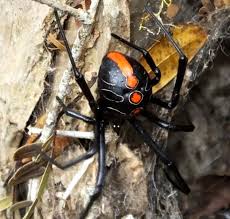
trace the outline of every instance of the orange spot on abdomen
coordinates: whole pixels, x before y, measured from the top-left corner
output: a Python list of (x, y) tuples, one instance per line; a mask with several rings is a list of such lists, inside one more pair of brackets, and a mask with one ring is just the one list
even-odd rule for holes
[(139, 81), (138, 80), (136, 76), (134, 75), (132, 66), (130, 64), (125, 57), (125, 56), (118, 52), (111, 52), (107, 54), (107, 57), (116, 63), (120, 69), (122, 73), (127, 79), (127, 85), (128, 87), (133, 89), (137, 86)]
[(134, 104), (138, 104), (142, 101), (143, 97), (143, 94), (141, 92), (137, 91), (133, 92), (130, 94), (130, 102)]

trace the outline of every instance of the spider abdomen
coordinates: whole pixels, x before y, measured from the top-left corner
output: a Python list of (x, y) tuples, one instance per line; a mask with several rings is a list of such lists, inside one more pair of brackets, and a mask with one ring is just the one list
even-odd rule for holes
[(111, 116), (111, 112), (115, 116), (125, 116), (135, 114), (141, 110), (145, 106), (149, 99), (152, 93), (151, 88), (150, 79), (148, 74), (142, 65), (132, 58), (118, 52), (109, 52), (103, 59), (99, 72), (98, 79), (98, 86), (100, 99), (99, 103), (101, 108), (103, 108), (104, 112), (108, 112)]

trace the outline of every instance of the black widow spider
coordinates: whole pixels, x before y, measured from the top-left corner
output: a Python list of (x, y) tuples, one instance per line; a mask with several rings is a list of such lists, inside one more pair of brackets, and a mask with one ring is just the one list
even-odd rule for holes
[(171, 183), (178, 189), (187, 195), (190, 191), (188, 186), (180, 174), (176, 166), (164, 153), (161, 148), (150, 136), (143, 128), (139, 121), (136, 118), (138, 114), (142, 114), (158, 125), (169, 130), (186, 132), (193, 131), (194, 125), (175, 125), (162, 120), (158, 118), (154, 115), (150, 115), (145, 108), (148, 103), (156, 104), (168, 109), (172, 109), (178, 104), (180, 91), (186, 69), (187, 61), (186, 57), (181, 49), (161, 23), (148, 8), (145, 8), (158, 25), (179, 54), (179, 58), (178, 71), (174, 88), (170, 101), (163, 101), (152, 96), (152, 86), (156, 85), (160, 80), (161, 76), (160, 70), (158, 69), (149, 53), (145, 49), (141, 48), (134, 44), (123, 39), (115, 34), (112, 34), (113, 37), (130, 47), (142, 53), (144, 58), (155, 74), (155, 76), (152, 80), (142, 65), (134, 59), (119, 52), (114, 51), (106, 54), (102, 61), (98, 76), (98, 82), (99, 98), (96, 102), (83, 76), (77, 68), (74, 61), (56, 9), (54, 11), (55, 17), (70, 60), (75, 78), (83, 93), (88, 101), (90, 107), (94, 114), (95, 118), (91, 118), (74, 111), (68, 107), (57, 97), (58, 102), (62, 105), (64, 113), (69, 116), (78, 119), (95, 126), (95, 143), (87, 152), (79, 157), (64, 164), (59, 163), (42, 151), (39, 151), (43, 158), (60, 168), (65, 169), (73, 165), (89, 158), (98, 152), (98, 171), (95, 189), (86, 208), (81, 216), (82, 219), (87, 215), (89, 210), (94, 202), (99, 196), (104, 185), (106, 164), (105, 161), (106, 152), (105, 145), (105, 127), (110, 122), (117, 124), (121, 121), (128, 120), (129, 122), (143, 138), (146, 143), (152, 148), (158, 157), (165, 165), (165, 173)]

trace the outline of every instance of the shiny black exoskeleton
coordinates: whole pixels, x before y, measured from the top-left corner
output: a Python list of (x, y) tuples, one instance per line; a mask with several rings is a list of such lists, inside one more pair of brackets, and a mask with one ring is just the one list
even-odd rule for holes
[(174, 186), (184, 193), (188, 194), (190, 190), (188, 186), (178, 171), (175, 165), (164, 153), (161, 146), (157, 144), (145, 130), (138, 119), (138, 114), (140, 113), (151, 121), (163, 128), (174, 131), (193, 131), (194, 125), (175, 125), (162, 120), (146, 110), (146, 104), (156, 104), (166, 108), (171, 109), (177, 105), (179, 99), (179, 95), (185, 72), (187, 63), (187, 59), (183, 52), (162, 24), (157, 19), (151, 11), (147, 7), (147, 10), (151, 16), (160, 27), (179, 55), (178, 71), (175, 84), (170, 101), (163, 101), (157, 98), (153, 97), (151, 87), (158, 83), (161, 77), (160, 71), (155, 64), (153, 59), (146, 50), (114, 34), (111, 35), (128, 46), (141, 52), (148, 65), (155, 74), (155, 78), (151, 79), (142, 65), (132, 58), (117, 52), (110, 52), (104, 57), (99, 71), (98, 80), (99, 97), (98, 101), (95, 100), (83, 76), (76, 66), (73, 59), (70, 49), (60, 22), (58, 14), (56, 10), (54, 12), (61, 35), (68, 53), (74, 75), (77, 82), (89, 103), (94, 114), (94, 118), (83, 115), (70, 109), (58, 98), (57, 99), (61, 105), (65, 114), (74, 118), (79, 119), (95, 126), (95, 141), (94, 146), (81, 156), (64, 164), (61, 164), (50, 157), (43, 151), (39, 151), (43, 158), (60, 168), (65, 169), (90, 157), (98, 153), (98, 171), (96, 184), (94, 193), (91, 197), (89, 203), (80, 218), (84, 218), (87, 214), (95, 200), (99, 197), (103, 187), (105, 178), (106, 163), (105, 130), (105, 126), (115, 118), (119, 118), (122, 120), (126, 120), (134, 127), (137, 132), (152, 149), (159, 158), (165, 165), (165, 171), (168, 178)]
[(99, 105), (105, 115), (117, 117), (130, 116), (137, 115), (146, 105), (149, 101), (152, 94), (152, 87), (151, 80), (149, 75), (141, 64), (134, 59), (118, 52), (110, 52), (103, 58), (101, 66), (99, 71), (98, 78), (98, 89), (100, 98)]

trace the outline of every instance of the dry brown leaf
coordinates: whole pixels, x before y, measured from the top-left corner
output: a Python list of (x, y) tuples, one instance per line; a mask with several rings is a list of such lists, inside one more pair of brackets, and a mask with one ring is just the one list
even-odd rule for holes
[[(154, 94), (166, 85), (176, 76), (177, 72), (178, 62), (179, 56), (175, 49), (164, 36), (148, 50), (153, 58), (156, 64), (159, 68), (161, 72), (161, 79), (159, 83), (152, 88)], [(178, 43), (188, 58), (190, 62), (192, 59), (203, 46), (207, 39), (207, 34), (200, 26), (192, 24), (188, 24), (186, 25), (181, 25), (176, 27), (172, 29), (173, 37)], [(142, 57), (139, 62), (144, 66), (148, 73), (152, 75), (153, 73), (150, 68)]]
[[(43, 174), (45, 169), (41, 164), (41, 163), (35, 163), (34, 161), (30, 161), (30, 162), (22, 166), (17, 169), (9, 180), (8, 183), (8, 185), (16, 185), (26, 181), (32, 178), (38, 177), (42, 175)], [(44, 166), (44, 163), (42, 163), (43, 164)]]
[(226, 6), (230, 6), (230, 0), (224, 0), (225, 7)]
[(65, 51), (65, 46), (58, 40), (57, 39), (57, 38), (54, 34), (50, 33), (47, 38), (47, 42), (50, 43), (52, 43), (56, 48), (57, 49), (62, 50), (60, 51)]
[[(69, 137), (60, 136), (56, 136), (54, 137), (53, 150), (53, 156), (56, 157), (61, 155), (61, 154), (64, 150), (67, 147), (72, 143), (72, 139)], [(36, 155), (36, 151), (32, 151), (32, 154), (27, 153), (22, 151), (25, 147), (25, 151), (28, 150), (29, 152), (31, 148), (32, 150), (31, 146), (35, 145), (38, 143), (34, 143), (30, 141), (28, 142), (27, 140), (27, 143), (21, 147), (15, 152), (14, 156), (18, 155), (18, 153), (22, 155), (21, 156), (19, 160), (22, 159), (22, 163), (25, 163), (31, 161), (31, 157), (35, 155), (33, 154), (34, 152)], [(37, 138), (37, 135), (34, 134), (29, 137), (30, 140), (34, 138)], [(40, 144), (39, 142), (38, 144)]]
[(214, 3), (215, 7), (220, 8), (227, 6), (230, 6), (230, 0), (215, 0)]
[[(44, 165), (48, 162), (41, 160), (37, 162), (32, 161), (32, 157), (38, 155), (38, 150), (36, 149), (40, 149), (44, 146), (41, 142), (39, 143), (33, 143), (24, 145), (17, 149), (14, 154), (14, 160), (19, 161), (21, 161), (22, 166), (17, 169), (9, 180), (7, 185), (14, 185), (28, 180), (34, 177), (37, 177), (43, 174), (44, 170), (43, 165)], [(54, 158), (61, 155), (65, 147), (69, 146), (72, 141), (72, 139), (65, 137), (57, 137), (57, 135), (54, 139), (53, 144), (53, 154)], [(50, 151), (50, 148), (46, 150)], [(41, 120), (44, 118), (40, 118)]]
[(54, 143), (53, 156), (56, 157), (61, 155), (65, 148), (69, 146), (72, 142), (72, 139), (68, 137), (56, 136), (54, 139)]
[(26, 144), (17, 149), (14, 154), (14, 159), (15, 161), (19, 161), (25, 158), (31, 158), (32, 156), (36, 156), (37, 154), (37, 150), (35, 149), (41, 149), (42, 145), (41, 141), (40, 143), (38, 143)]
[(166, 13), (167, 17), (171, 19), (172, 18), (176, 16), (179, 10), (180, 9), (178, 5), (174, 4), (170, 4), (167, 9)]

